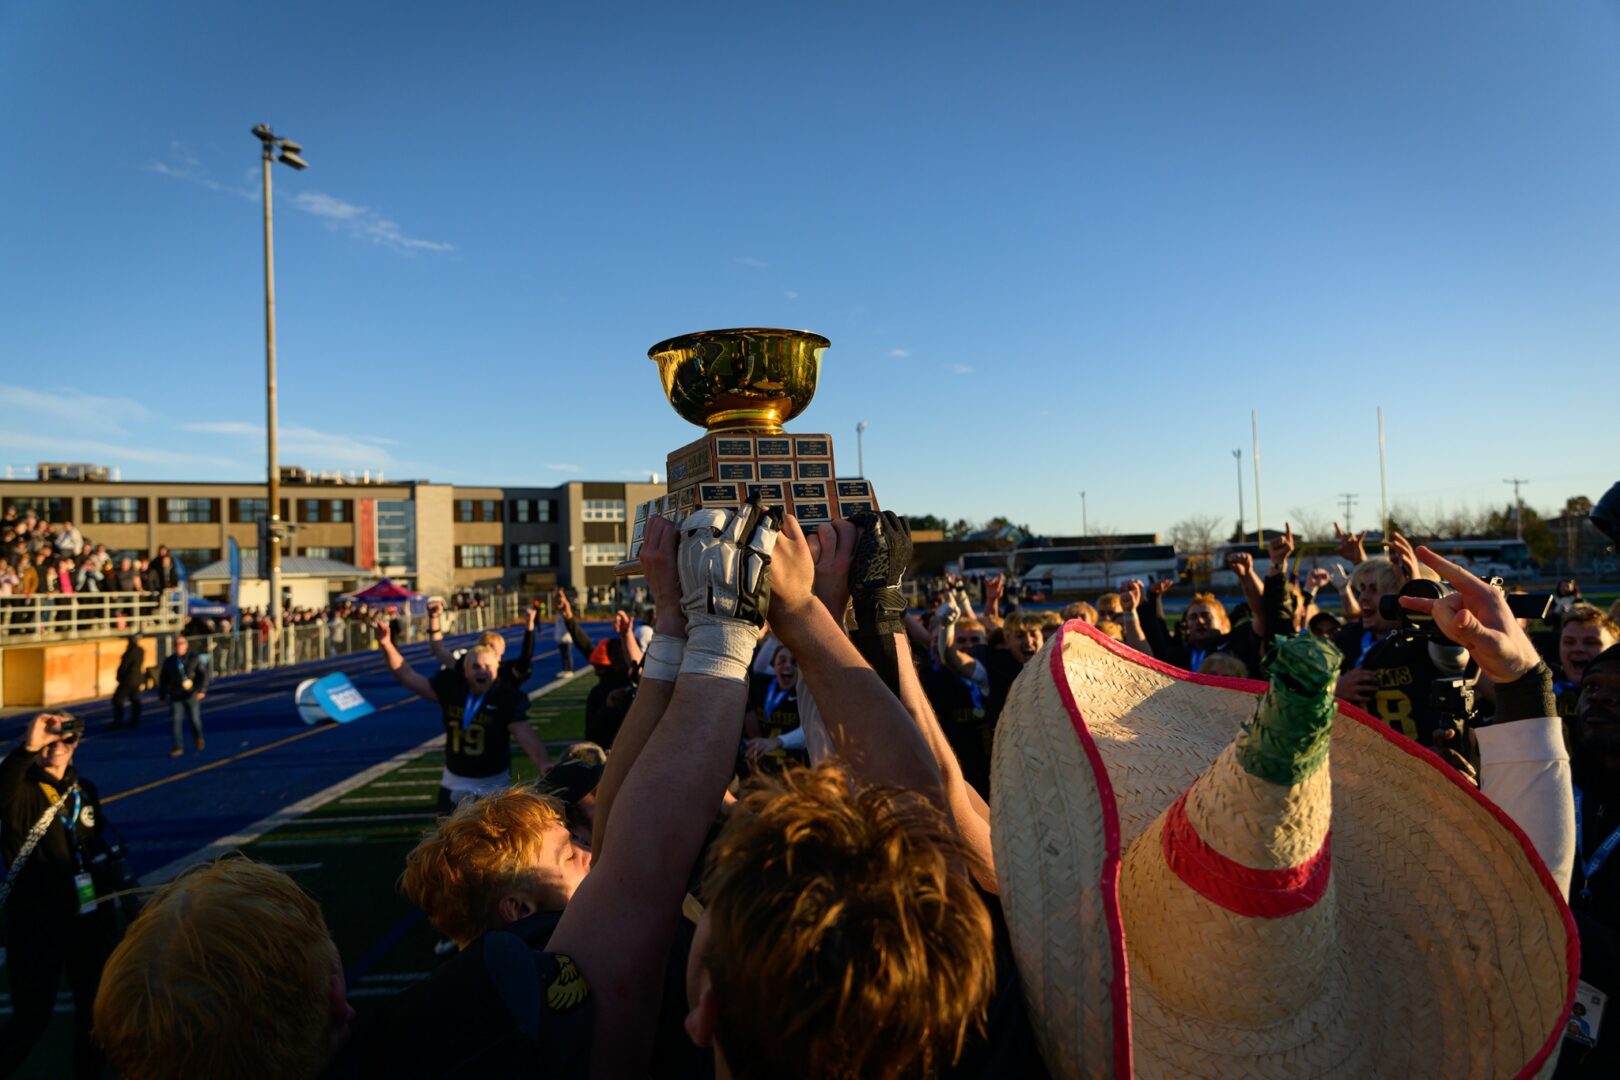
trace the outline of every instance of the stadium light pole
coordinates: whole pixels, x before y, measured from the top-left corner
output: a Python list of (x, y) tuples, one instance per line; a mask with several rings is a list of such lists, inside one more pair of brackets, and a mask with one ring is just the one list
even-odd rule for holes
[(864, 432), (869, 426), (866, 420), (858, 421), (856, 428), (858, 451), (858, 478), (864, 479), (864, 441), (863, 443)]
[(288, 138), (276, 136), (267, 124), (259, 124), (251, 130), (262, 143), (267, 417), (267, 521), (260, 552), (261, 570), (266, 572), (269, 585), (269, 613), (273, 629), (273, 639), (279, 646), (281, 628), (280, 549), (282, 533), (279, 506), (280, 489), (277, 438), (277, 397), (272, 202), (272, 161), (277, 160), (296, 170), (308, 168), (301, 156), (302, 146)]
[(1238, 512), (1236, 532), (1237, 540), (1241, 543), (1243, 539), (1243, 515), (1244, 511), (1243, 494), (1243, 475), (1241, 465), (1242, 449), (1233, 449), (1232, 454), (1235, 460), (1237, 474)]

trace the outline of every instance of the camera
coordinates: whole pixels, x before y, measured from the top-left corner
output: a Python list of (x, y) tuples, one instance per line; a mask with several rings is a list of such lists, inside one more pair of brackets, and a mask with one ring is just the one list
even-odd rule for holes
[[(1384, 619), (1421, 632), (1435, 641), (1450, 642), (1435, 626), (1432, 615), (1409, 610), (1400, 604), (1399, 597), (1439, 600), (1455, 591), (1442, 582), (1420, 578), (1405, 583), (1397, 594), (1380, 596), (1378, 613)], [(1517, 619), (1543, 619), (1554, 600), (1550, 593), (1536, 594), (1506, 594), (1510, 612)], [(1504, 584), (1501, 578), (1490, 578), (1485, 583), (1505, 592)]]
[(75, 733), (78, 729), (78, 723), (76, 719), (71, 717), (64, 717), (59, 722), (58, 729), (58, 733), (64, 735)]

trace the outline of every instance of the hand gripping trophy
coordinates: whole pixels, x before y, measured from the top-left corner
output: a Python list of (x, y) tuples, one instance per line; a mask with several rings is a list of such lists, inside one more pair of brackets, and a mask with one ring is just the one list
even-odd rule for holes
[(667, 494), (637, 505), (628, 559), (614, 568), (617, 574), (637, 573), (639, 549), (650, 517), (663, 516), (678, 523), (698, 507), (737, 508), (757, 492), (765, 506), (780, 506), (797, 517), (807, 531), (827, 522), (878, 507), (869, 481), (837, 478), (830, 435), (785, 433), (782, 424), (802, 413), (814, 396), (828, 339), (814, 333), (786, 329), (754, 328), (699, 331), (654, 344), (647, 355), (657, 364), (665, 395), (680, 416), (706, 429), (704, 436), (670, 453), (667, 460)]

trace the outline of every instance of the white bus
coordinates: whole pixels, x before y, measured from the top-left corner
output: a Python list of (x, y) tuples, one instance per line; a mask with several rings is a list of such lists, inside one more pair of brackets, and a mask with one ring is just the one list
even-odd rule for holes
[(1177, 560), (1174, 546), (1169, 544), (1123, 544), (1019, 549), (1014, 554), (1014, 563), (1026, 593), (1033, 589), (1051, 596), (1079, 593), (1101, 593), (1115, 590), (1121, 581), (1136, 578), (1148, 582), (1161, 579), (1176, 580)]

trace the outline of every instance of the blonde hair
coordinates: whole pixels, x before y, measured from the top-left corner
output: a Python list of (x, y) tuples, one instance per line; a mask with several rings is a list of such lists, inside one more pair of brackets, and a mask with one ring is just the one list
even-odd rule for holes
[(242, 857), (230, 857), (192, 869), (158, 891), (129, 929), (104, 968), (94, 1006), (94, 1035), (122, 1078), (185, 1076), (241, 1076), (316, 1077), (329, 1057), (332, 1019), (331, 981), (343, 968), (318, 905), (286, 873)]
[(1198, 669), (1198, 673), (1241, 678), (1251, 677), (1248, 666), (1241, 658), (1231, 654), (1215, 652), (1206, 656)]
[(505, 639), (498, 633), (494, 631), (485, 631), (479, 635), (474, 646), (474, 650), (487, 649), (499, 655), (505, 652), (506, 644)]
[(1040, 613), (1040, 623), (1043, 633), (1043, 638), (1049, 637), (1062, 626), (1065, 620), (1058, 612), (1049, 610)]
[(1089, 623), (1095, 623), (1097, 619), (1097, 609), (1089, 603), (1084, 601), (1076, 601), (1063, 608), (1061, 614), (1065, 621), (1076, 619)]
[(1117, 622), (1111, 619), (1101, 619), (1096, 625), (1097, 630), (1116, 641), (1124, 643), (1124, 631), (1122, 626)]
[(1117, 615), (1123, 613), (1123, 604), (1119, 592), (1110, 592), (1098, 596), (1096, 603), (1096, 610), (1099, 617), (1110, 615)]
[(742, 798), (711, 849), (704, 884), (711, 935), (703, 961), (711, 975), (717, 1003), (716, 1040), (736, 1076), (804, 1077), (931, 1076), (958, 1059), (969, 1032), (982, 1028), (994, 986), (995, 962), (990, 918), (966, 871), (967, 853), (943, 813), (916, 792), (886, 787), (859, 788), (838, 765), (824, 765), (771, 777)]
[(503, 925), (497, 910), (502, 896), (533, 884), (534, 868), (545, 848), (548, 831), (566, 823), (560, 802), (525, 785), (476, 799), (465, 800), (447, 817), (426, 833), (409, 855), (399, 885), (406, 898), (426, 915), (434, 928), (462, 947), (488, 930)]

